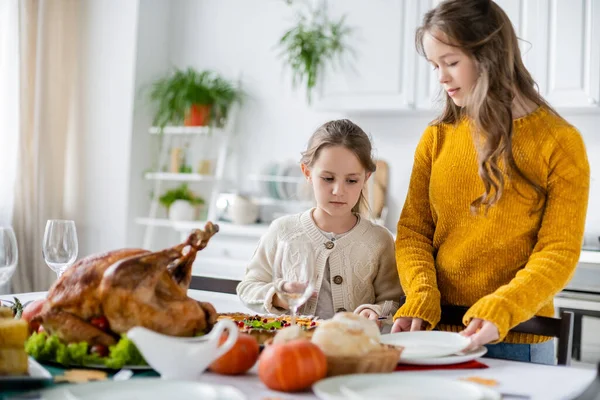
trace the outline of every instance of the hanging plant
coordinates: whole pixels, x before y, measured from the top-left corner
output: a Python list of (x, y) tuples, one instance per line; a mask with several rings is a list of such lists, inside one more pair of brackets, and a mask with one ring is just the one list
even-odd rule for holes
[[(307, 100), (310, 105), (312, 98), (312, 94), (326, 65), (337, 59), (341, 62), (344, 55), (351, 50), (345, 42), (353, 30), (345, 24), (345, 15), (336, 21), (330, 20), (326, 12), (325, 3), (312, 9), (308, 4), (304, 4), (307, 11), (299, 11), (296, 25), (287, 31), (280, 39), (278, 46), (281, 50), (280, 56), (291, 70), (292, 74), (292, 83), (294, 88), (300, 84), (306, 87)], [(286, 0), (287, 4), (292, 5), (291, 0)]]

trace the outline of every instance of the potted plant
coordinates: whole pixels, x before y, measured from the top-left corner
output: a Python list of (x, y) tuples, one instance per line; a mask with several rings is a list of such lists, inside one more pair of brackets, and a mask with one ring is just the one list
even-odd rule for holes
[[(337, 22), (329, 19), (323, 2), (323, 6), (317, 6), (313, 9), (308, 6), (308, 12), (298, 12), (298, 20), (295, 26), (285, 32), (279, 41), (278, 45), (281, 50), (280, 56), (291, 70), (293, 88), (300, 84), (304, 84), (306, 88), (307, 102), (311, 103), (312, 94), (327, 63), (331, 62), (336, 58), (340, 60), (345, 53), (351, 50), (345, 42), (347, 38), (351, 33), (353, 28), (346, 26), (344, 15)], [(291, 5), (291, 1), (286, 2)]]
[(169, 219), (178, 221), (185, 220), (192, 220), (196, 219), (199, 209), (204, 203), (204, 199), (191, 191), (186, 183), (167, 191), (159, 198), (159, 202), (166, 207), (168, 213)]
[(221, 120), (227, 117), (227, 113), (231, 105), (236, 101), (240, 101), (242, 94), (232, 83), (213, 72), (208, 70), (200, 72), (190, 67), (186, 70), (177, 69), (168, 75), (153, 83), (149, 98), (158, 105), (153, 121), (153, 125), (163, 127), (168, 124), (190, 126), (207, 126), (213, 119), (217, 124), (222, 124)]

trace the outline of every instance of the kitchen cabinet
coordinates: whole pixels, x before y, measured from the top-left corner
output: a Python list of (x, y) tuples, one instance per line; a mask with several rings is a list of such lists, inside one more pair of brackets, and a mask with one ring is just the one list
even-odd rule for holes
[(414, 50), (414, 33), (418, 22), (416, 18), (419, 0), (373, 0), (366, 2), (362, 0), (329, 1), (326, 8), (334, 20), (345, 14), (347, 23), (354, 30), (348, 42), (355, 56), (351, 56), (337, 68), (327, 70), (316, 101), (316, 108), (323, 110), (358, 111), (370, 110), (389, 111), (414, 108), (416, 61), (418, 56)]
[[(438, 103), (439, 86), (436, 74), (428, 63), (415, 52), (414, 34), (425, 12), (437, 4), (437, 0), (380, 0), (365, 2), (360, 0), (328, 1), (328, 10), (334, 19), (346, 13), (348, 25), (356, 29), (349, 41), (356, 55), (354, 61), (326, 71), (320, 86), (315, 108), (321, 110), (355, 113), (410, 113), (434, 110)], [(510, 18), (521, 41), (520, 46), (525, 64), (538, 84), (540, 92), (558, 110), (575, 109), (585, 112), (600, 112), (600, 2), (589, 0), (496, 0)]]

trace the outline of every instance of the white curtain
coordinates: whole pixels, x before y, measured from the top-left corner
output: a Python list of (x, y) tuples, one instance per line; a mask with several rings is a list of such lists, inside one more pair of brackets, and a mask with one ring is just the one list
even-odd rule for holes
[(18, 144), (13, 223), (19, 247), (19, 263), (11, 284), (13, 293), (47, 290), (56, 277), (43, 260), (41, 249), (45, 224), (47, 219), (73, 219), (69, 205), (74, 203), (72, 195), (77, 190), (71, 186), (77, 181), (73, 177), (75, 168), (69, 168), (76, 155), (75, 119), (77, 115), (76, 91), (78, 64), (79, 0), (18, 0), (19, 40), (18, 68), (20, 73), (19, 108), (20, 134)]
[[(13, 185), (15, 180), (19, 126), (18, 109), (19, 100), (18, 39), (18, 0), (2, 0), (0, 4), (0, 172), (0, 188), (4, 188), (0, 192), (0, 226), (7, 226), (12, 224), (14, 197)], [(2, 287), (0, 285), (0, 293), (5, 293), (9, 291), (7, 284)]]

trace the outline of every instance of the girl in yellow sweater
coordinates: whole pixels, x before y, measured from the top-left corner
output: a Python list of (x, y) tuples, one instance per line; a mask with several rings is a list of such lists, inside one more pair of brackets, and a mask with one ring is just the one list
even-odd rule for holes
[[(440, 320), (441, 304), (468, 306), (462, 333), (472, 339), (472, 349), (490, 343), (487, 353), (494, 357), (545, 363), (554, 363), (554, 349), (550, 338), (523, 334), (508, 333), (510, 329), (535, 315), (554, 316), (553, 298), (569, 281), (577, 264), (583, 237), (589, 190), (589, 167), (584, 144), (578, 131), (558, 115), (538, 93), (534, 81), (522, 62), (516, 35), (508, 17), (495, 2), (487, 0), (447, 0), (428, 12), (416, 34), (417, 49), (435, 69), (444, 92), (445, 106), (441, 115), (425, 131), (416, 150), (409, 190), (398, 224), (396, 255), (399, 276), (407, 296), (406, 302), (395, 314), (393, 332), (434, 328)], [(459, 331), (463, 327), (437, 326), (438, 329)]]

